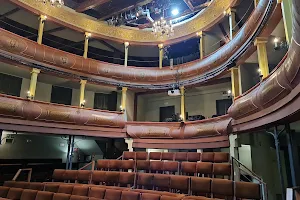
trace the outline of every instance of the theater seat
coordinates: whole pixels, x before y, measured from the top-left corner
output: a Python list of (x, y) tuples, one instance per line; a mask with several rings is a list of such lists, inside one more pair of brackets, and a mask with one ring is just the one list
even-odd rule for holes
[(16, 181), (14, 185), (15, 189), (16, 188), (28, 189), (30, 185), (30, 182), (18, 181)]
[(10, 188), (5, 186), (0, 186), (0, 197), (5, 198), (7, 197), (8, 192)]
[(231, 164), (227, 163), (214, 163), (213, 166), (213, 175), (216, 176), (220, 175), (222, 176), (226, 176), (230, 177), (231, 173)]
[(162, 161), (150, 161), (150, 172), (153, 173), (162, 172), (163, 170), (163, 166), (164, 162)]
[(148, 158), (148, 153), (146, 152), (136, 152), (136, 160), (147, 160)]
[(122, 191), (121, 196), (121, 200), (139, 200), (139, 197), (140, 193), (131, 191)]
[(161, 160), (173, 161), (174, 159), (174, 153), (168, 152), (163, 152), (161, 158)]
[(66, 170), (60, 169), (55, 169), (53, 172), (53, 173), (52, 177), (53, 181), (64, 181), (64, 175)]
[(144, 170), (142, 171), (148, 172), (150, 169), (150, 161), (146, 160), (137, 160), (136, 163), (136, 170), (139, 171)]
[(119, 182), (119, 178), (120, 172), (113, 171), (110, 171), (106, 172), (106, 185), (117, 185)]
[(216, 155), (212, 152), (203, 152), (201, 156), (201, 161), (204, 162), (214, 162), (214, 155)]
[(3, 186), (10, 187), (15, 187), (16, 181), (5, 181), (3, 185)]
[(60, 184), (59, 186), (58, 193), (71, 194), (72, 194), (73, 188), (75, 186), (71, 185), (65, 184)]
[(179, 193), (184, 193), (188, 194), (189, 193), (190, 177), (188, 176), (176, 175), (172, 175), (174, 176), (170, 176), (170, 187), (172, 190), (176, 190), (174, 192), (178, 193), (179, 190), (181, 192)]
[(176, 174), (174, 173), (178, 172), (179, 168), (179, 162), (177, 161), (164, 161), (163, 164), (163, 170), (164, 172), (168, 172), (170, 174)]
[(198, 163), (194, 162), (182, 162), (181, 165), (181, 173), (186, 175), (190, 175), (194, 176), (196, 172), (196, 164)]
[(201, 157), (201, 153), (193, 152), (188, 152), (187, 155), (187, 160), (190, 162), (195, 162), (200, 161)]
[(261, 199), (260, 185), (259, 184), (244, 182), (235, 182), (235, 194), (236, 198), (247, 199)]
[(145, 193), (141, 193), (141, 200), (160, 200), (160, 195), (156, 194)]
[(21, 196), (20, 200), (34, 200), (36, 197), (38, 191), (36, 190), (24, 189)]
[(109, 170), (112, 171), (119, 171), (122, 165), (122, 160), (109, 160)]
[(92, 174), (92, 182), (95, 184), (100, 184), (100, 185), (104, 183), (105, 181), (106, 183), (106, 171), (93, 171)]
[(215, 152), (214, 155), (214, 163), (224, 163), (229, 162), (229, 153), (223, 152)]
[(77, 177), (77, 182), (82, 183), (89, 183), (89, 182), (91, 179), (91, 175), (92, 171), (90, 170), (78, 170)]
[(149, 160), (161, 160), (161, 157), (162, 153), (160, 152), (150, 152), (149, 155)]
[(206, 196), (210, 194), (211, 192), (211, 178), (195, 177), (191, 177), (191, 193), (194, 195), (202, 196)]
[(181, 161), (179, 162), (183, 161), (187, 161), (187, 152), (176, 152), (175, 155), (175, 161)]
[(57, 193), (59, 188), (59, 184), (55, 184), (49, 183), (47, 184), (45, 184), (45, 190), (44, 188), (45, 191)]
[(54, 192), (53, 199), (51, 200), (69, 200), (71, 196), (70, 194), (55, 193)]
[(135, 160), (136, 153), (134, 152), (125, 151), (124, 153), (123, 151), (123, 160), (131, 160), (129, 159)]
[(10, 188), (9, 190), (6, 198), (13, 200), (19, 200), (21, 197), (23, 190), (24, 189), (18, 188)]
[(119, 177), (119, 182), (120, 186), (126, 186), (124, 187), (132, 186), (134, 185), (135, 177), (136, 174), (132, 172), (120, 172)]
[(228, 199), (232, 199), (232, 198), (234, 195), (233, 185), (233, 181), (229, 180), (222, 179), (218, 179), (214, 178), (213, 180), (212, 178), (212, 186), (211, 191), (212, 193), (214, 198), (222, 198), (227, 200)]
[(88, 192), (89, 188), (88, 186), (82, 186), (84, 185), (80, 186), (76, 186), (76, 184), (73, 188), (72, 193), (72, 195), (83, 196), (88, 196)]
[(83, 196), (71, 195), (70, 199), (68, 200), (89, 200), (89, 198), (85, 196)]
[(105, 200), (120, 200), (121, 196), (121, 192), (123, 191), (119, 190), (106, 189), (104, 197)]
[(123, 171), (127, 171), (128, 173), (128, 170), (135, 171), (135, 161), (133, 160), (122, 160), (121, 167), (119, 168)]
[(153, 184), (154, 188), (158, 189), (156, 190), (165, 191), (170, 191), (170, 175), (162, 174), (154, 174), (153, 179)]
[(35, 199), (36, 200), (52, 200), (53, 196), (54, 193), (45, 191), (39, 191), (38, 190), (37, 195)]
[(140, 185), (143, 188), (148, 188), (152, 189), (153, 187), (153, 174), (147, 173), (138, 173), (137, 176), (137, 187), (138, 189)]
[(42, 183), (31, 182), (29, 186), (29, 189), (41, 191), (44, 190), (44, 184)]
[(100, 160), (97, 160), (96, 168), (99, 170), (108, 170), (109, 168), (109, 160), (102, 159), (98, 159)]
[(163, 194), (160, 198), (160, 200), (180, 200), (183, 198), (179, 197), (175, 197), (164, 195)]
[(69, 182), (75, 182), (77, 180), (78, 170), (66, 170), (64, 176), (64, 181)]
[(89, 191), (89, 192), (88, 196), (91, 197), (102, 199), (104, 198), (106, 188), (105, 190), (105, 188), (95, 187), (91, 187)]
[(197, 162), (196, 167), (196, 173), (197, 173), (201, 176), (206, 176), (211, 177), (213, 170), (213, 164), (210, 162)]

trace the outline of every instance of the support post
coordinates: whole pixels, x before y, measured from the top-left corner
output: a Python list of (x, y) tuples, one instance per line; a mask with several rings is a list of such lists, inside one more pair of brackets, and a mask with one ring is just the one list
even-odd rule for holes
[(72, 162), (74, 149), (75, 141), (75, 136), (71, 136), (72, 138), (71, 147), (69, 159), (69, 169), (72, 170), (72, 166), (73, 160)]
[(37, 42), (38, 44), (42, 44), (42, 41), (44, 29), (44, 25), (47, 18), (48, 17), (44, 15), (40, 15), (39, 18), (39, 22), (38, 35)]
[(255, 43), (254, 43), (257, 48), (258, 59), (259, 63), (259, 67), (261, 74), (263, 77), (264, 78), (268, 76), (269, 74), (269, 69), (267, 53), (267, 49), (266, 45), (268, 40), (266, 39), (268, 38), (256, 38)]
[(127, 89), (129, 88), (125, 87), (122, 87), (122, 92), (121, 107), (121, 111), (126, 112), (126, 101), (127, 95), (126, 97), (127, 93)]
[(124, 67), (127, 67), (128, 65), (128, 54), (129, 46), (129, 42), (125, 42), (124, 45), (124, 49), (125, 47), (124, 52)]
[(88, 80), (81, 80), (80, 83), (80, 99), (79, 103), (80, 105), (78, 106), (83, 107), (85, 106), (85, 88), (87, 81)]
[(70, 169), (69, 168), (70, 153), (71, 143), (72, 139), (71, 141), (71, 136), (69, 136), (68, 143), (67, 157), (66, 164), (66, 170)]
[(276, 0), (278, 1), (276, 2), (281, 4), (283, 19), (285, 31), (286, 39), (287, 43), (289, 44), (291, 43), (292, 33), (292, 22), (293, 18), (292, 11), (292, 1), (290, 0)]
[(31, 76), (30, 85), (28, 93), (28, 98), (33, 99), (34, 99), (36, 91), (36, 88), (38, 75), (40, 72), (40, 70), (35, 68), (33, 68), (31, 72)]
[(236, 14), (236, 10), (232, 8), (230, 8), (229, 10), (228, 8), (227, 14), (229, 15), (229, 19), (230, 33), (230, 39), (231, 41), (236, 33), (236, 23), (235, 18)]
[(181, 114), (180, 116), (183, 122), (187, 121), (186, 120), (185, 111), (185, 90), (184, 86), (182, 86), (180, 87), (181, 95)]
[(240, 82), (240, 74), (239, 69), (240, 71), (239, 67), (234, 67), (230, 69), (231, 73), (231, 80), (232, 90), (232, 94), (233, 98), (235, 98), (239, 96), (240, 94), (241, 85), (240, 84), (241, 80)]
[(125, 143), (127, 143), (128, 149), (129, 152), (133, 152), (133, 139), (131, 138), (125, 138)]
[(91, 36), (91, 33), (85, 32), (85, 37), (84, 46), (84, 50), (83, 57), (86, 59), (88, 55), (89, 40)]
[(205, 54), (205, 46), (204, 35), (202, 31), (201, 32), (197, 32), (197, 36), (199, 37), (199, 47), (200, 59), (202, 60), (204, 58)]
[(163, 65), (163, 61), (164, 51), (164, 47), (163, 49), (164, 45), (162, 44), (160, 44), (158, 45), (159, 49), (159, 68), (162, 69)]
[(292, 131), (290, 129), (290, 125), (288, 124), (285, 125), (286, 131), (286, 136), (288, 147), (288, 151), (290, 167), (291, 172), (292, 186), (295, 187), (297, 186), (296, 178), (296, 174), (294, 162), (294, 155), (293, 148)]

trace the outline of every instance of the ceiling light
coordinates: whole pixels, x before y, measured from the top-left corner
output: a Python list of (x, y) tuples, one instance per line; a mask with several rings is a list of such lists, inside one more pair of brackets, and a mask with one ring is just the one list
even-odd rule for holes
[(177, 9), (173, 9), (172, 11), (172, 15), (174, 15), (175, 16), (179, 14), (179, 10)]
[(64, 5), (64, 0), (36, 0), (42, 2), (46, 4), (47, 2), (51, 4), (52, 6), (56, 7), (60, 7)]
[(233, 92), (230, 90), (228, 90), (227, 93), (229, 95)]
[(275, 37), (274, 39), (274, 43), (278, 43), (279, 42), (279, 38)]

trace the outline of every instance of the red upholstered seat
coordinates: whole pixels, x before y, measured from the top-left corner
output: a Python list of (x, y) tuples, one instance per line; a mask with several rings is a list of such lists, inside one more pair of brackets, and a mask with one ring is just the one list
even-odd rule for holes
[(16, 181), (5, 181), (3, 185), (3, 186), (10, 187), (15, 187)]
[(160, 152), (150, 152), (149, 155), (149, 160), (161, 160), (161, 157), (162, 153)]
[(194, 162), (182, 162), (181, 165), (181, 173), (183, 174), (194, 175), (196, 172), (196, 164), (198, 163)]
[(7, 197), (8, 192), (10, 188), (5, 186), (0, 186), (0, 197), (5, 198)]
[(30, 182), (18, 181), (16, 181), (14, 185), (15, 189), (16, 188), (28, 189), (30, 185)]
[(44, 190), (44, 184), (43, 183), (31, 182), (29, 186), (29, 189), (41, 191)]
[(170, 175), (162, 174), (154, 174), (153, 180), (153, 184), (154, 188), (157, 188), (157, 190), (165, 191), (169, 191), (170, 189)]
[(131, 159), (135, 160), (136, 154), (137, 153), (133, 152), (126, 151), (124, 152), (123, 153), (123, 160), (127, 160)]
[(175, 175), (171, 176), (170, 177), (170, 187), (171, 189), (175, 189), (176, 192), (180, 191), (180, 193), (187, 193), (189, 192), (190, 178), (189, 176)]
[(89, 191), (89, 192), (88, 196), (91, 197), (102, 199), (104, 198), (105, 190), (106, 190), (105, 188), (95, 187), (91, 187)]
[(175, 197), (164, 195), (163, 194), (160, 198), (160, 200), (180, 200), (183, 198), (179, 197)]
[(35, 199), (36, 200), (52, 200), (53, 196), (54, 193), (45, 191), (38, 191), (37, 195)]
[(117, 185), (119, 182), (119, 178), (120, 172), (113, 171), (110, 171), (106, 172), (106, 185)]
[(261, 196), (260, 185), (258, 184), (246, 182), (235, 182), (235, 194), (236, 198), (249, 199), (261, 199)]
[(60, 184), (58, 189), (58, 193), (71, 194), (72, 194), (73, 189), (74, 185), (62, 184)]
[(45, 190), (44, 188), (45, 191), (57, 193), (59, 188), (59, 184), (55, 184), (49, 183), (47, 184), (45, 184)]
[(136, 174), (132, 172), (120, 172), (119, 177), (119, 182), (120, 186), (132, 186), (134, 185), (135, 177)]
[(156, 194), (145, 193), (141, 193), (141, 200), (160, 200), (160, 195)]
[(136, 160), (147, 160), (148, 158), (148, 153), (146, 152), (136, 152)]
[(161, 172), (163, 171), (163, 167), (164, 161), (150, 161), (150, 170), (152, 173)]
[(171, 152), (163, 152), (162, 155), (161, 159), (164, 160), (173, 161), (174, 159), (175, 154)]
[(197, 162), (196, 168), (196, 172), (200, 174), (200, 175), (209, 176), (209, 178), (212, 174), (213, 168), (213, 164), (209, 162)]
[(215, 152), (214, 155), (214, 162), (217, 163), (222, 163), (229, 162), (229, 153), (223, 152)]
[(95, 184), (104, 184), (102, 183), (106, 182), (106, 171), (93, 171), (92, 174), (92, 182)]
[(54, 192), (53, 199), (51, 200), (69, 200), (71, 196), (70, 194), (55, 193)]
[(21, 196), (20, 200), (35, 200), (36, 196), (38, 191), (36, 190), (24, 189)]
[(109, 160), (109, 170), (113, 170), (117, 171), (121, 169), (122, 164), (122, 160)]
[(141, 186), (142, 188), (146, 187), (149, 188), (151, 187), (152, 189), (153, 183), (153, 174), (147, 173), (138, 173), (137, 176), (137, 186)]
[(55, 169), (53, 172), (52, 179), (55, 181), (64, 181), (64, 177), (65, 173), (66, 170), (62, 169)]
[(188, 152), (187, 155), (187, 160), (191, 162), (195, 162), (200, 161), (201, 157), (201, 153), (193, 152)]
[(78, 182), (81, 183), (87, 183), (89, 182), (91, 178), (91, 174), (93, 172), (90, 170), (78, 170), (77, 179)]
[(191, 190), (192, 194), (196, 195), (205, 196), (206, 196), (211, 193), (211, 178), (195, 177), (191, 177)]
[(96, 168), (100, 170), (100, 169), (104, 170), (109, 169), (109, 160), (102, 159), (100, 160), (101, 159), (97, 160)]
[(121, 200), (139, 200), (140, 193), (131, 191), (122, 191), (121, 198)]
[(201, 156), (201, 161), (204, 162), (214, 162), (214, 153), (212, 152), (203, 152)]
[(18, 188), (10, 188), (6, 197), (7, 198), (13, 200), (19, 200), (21, 197), (23, 190), (24, 189)]
[(163, 164), (163, 171), (166, 172), (170, 173), (174, 173), (178, 172), (179, 168), (179, 162), (177, 161), (164, 161)]
[(89, 198), (85, 196), (83, 196), (71, 195), (70, 199), (68, 200), (89, 200)]
[(187, 152), (176, 152), (175, 155), (175, 160), (178, 161), (187, 161)]
[(213, 175), (218, 176), (218, 175), (225, 176), (230, 176), (231, 174), (231, 164), (227, 163), (214, 163), (213, 166)]
[(211, 192), (213, 193), (213, 197), (219, 198), (232, 199), (232, 198), (234, 195), (233, 185), (233, 181), (229, 180), (222, 179), (218, 179), (214, 178), (213, 180), (212, 178), (212, 185)]
[(122, 169), (124, 171), (132, 170), (133, 172), (135, 169), (135, 161), (133, 160), (122, 160), (121, 166), (120, 169)]
[(89, 188), (88, 186), (81, 185), (83, 186), (75, 185), (73, 188), (72, 195), (83, 196), (88, 196), (88, 192)]
[(121, 194), (121, 192), (123, 191), (119, 190), (106, 189), (104, 197), (105, 200), (120, 200)]
[(70, 182), (75, 182), (77, 179), (78, 171), (76, 170), (66, 170), (64, 176), (64, 180)]
[(136, 170), (138, 171), (142, 170), (146, 171), (146, 172), (150, 170), (150, 161), (148, 160), (137, 160), (136, 163)]

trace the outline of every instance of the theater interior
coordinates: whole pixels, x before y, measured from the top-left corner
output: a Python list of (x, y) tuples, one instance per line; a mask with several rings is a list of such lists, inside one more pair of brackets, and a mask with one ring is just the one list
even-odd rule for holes
[(300, 0), (0, 0), (0, 199), (23, 200), (211, 200), (300, 200)]

